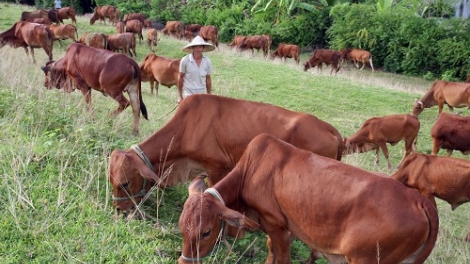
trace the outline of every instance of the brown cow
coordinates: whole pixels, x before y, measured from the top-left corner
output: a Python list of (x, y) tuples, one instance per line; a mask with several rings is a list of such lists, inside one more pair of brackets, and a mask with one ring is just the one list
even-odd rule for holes
[(404, 160), (401, 168), (390, 177), (401, 182), (407, 186), (418, 190), (421, 194), (427, 198), (436, 206), (435, 196), (449, 203), (453, 211), (462, 204), (470, 201), (470, 161), (466, 160), (448, 157), (440, 157), (432, 155), (414, 153)]
[(425, 108), (429, 108), (433, 106), (438, 105), (438, 112), (439, 114), (443, 111), (444, 104), (447, 104), (450, 110), (453, 111), (453, 108), (470, 107), (470, 84), (468, 83), (453, 82), (440, 80), (436, 80), (431, 87), (426, 93), (420, 100), (415, 100), (413, 107), (412, 114), (418, 116)]
[(132, 20), (137, 20), (141, 22), (143, 26), (145, 24), (146, 16), (144, 14), (138, 13), (127, 13), (129, 14), (125, 14), (123, 20), (124, 21), (126, 22)]
[(67, 39), (71, 39), (75, 42), (78, 38), (78, 35), (76, 27), (72, 24), (60, 25), (51, 24), (49, 27), (52, 33), (53, 37), (54, 40), (58, 40), (59, 41), (59, 45), (62, 46), (61, 44), (61, 40)]
[(58, 26), (61, 22), (58, 15), (57, 9), (51, 9), (49, 10), (48, 11), (48, 17), (52, 22), (57, 24)]
[(34, 23), (43, 24), (48, 26), (52, 24), (53, 22), (48, 18), (30, 18), (26, 19), (27, 22)]
[(403, 140), (405, 141), (405, 151), (402, 159), (397, 167), (400, 167), (400, 165), (407, 156), (413, 152), (416, 152), (416, 144), (418, 132), (420, 127), (420, 123), (417, 117), (407, 114), (399, 114), (380, 117), (374, 117), (366, 120), (358, 131), (348, 138), (344, 138), (344, 155), (357, 152), (361, 153), (373, 150), (376, 151), (375, 165), (379, 164), (379, 150), (381, 149), (388, 163), (388, 167), (391, 171), (392, 167), (386, 143), (394, 145)]
[(269, 53), (268, 46), (268, 41), (265, 37), (261, 36), (246, 36), (248, 37), (244, 38), (242, 44), (239, 46), (241, 50), (245, 50), (250, 49), (252, 52), (253, 57), (254, 55), (254, 49), (260, 50), (260, 48), (263, 52), (263, 57), (267, 57), (268, 51)]
[(19, 21), (14, 24), (10, 29), (4, 32), (0, 33), (0, 48), (1, 48), (8, 44), (10, 46), (14, 48), (23, 47), (28, 56), (28, 46), (30, 49), (34, 64), (36, 62), (34, 52), (34, 48), (41, 48), (45, 51), (51, 61), (53, 57), (52, 49), (53, 51), (53, 36), (51, 31), (47, 26), (42, 24), (32, 23), (24, 21)]
[(130, 32), (138, 36), (139, 38), (139, 43), (141, 43), (143, 39), (142, 31), (143, 29), (143, 24), (138, 20), (128, 20), (126, 21), (125, 32)]
[(191, 42), (191, 41), (196, 35), (191, 31), (185, 30), (184, 33), (184, 38), (190, 42)]
[(112, 34), (108, 35), (107, 42), (107, 48), (108, 50), (116, 52), (117, 51), (122, 50), (122, 52), (130, 57), (136, 57), (136, 49), (135, 36), (131, 33), (126, 32), (128, 33), (120, 33)]
[(117, 15), (117, 11), (116, 7), (108, 5), (103, 5), (105, 6), (98, 6), (96, 7), (92, 17), (90, 19), (90, 25), (93, 25), (96, 20), (100, 20), (105, 24), (106, 24), (105, 19), (108, 18), (112, 24), (116, 24), (118, 20)]
[(143, 27), (147, 29), (153, 28), (152, 25), (152, 21), (149, 19), (145, 19), (143, 23)]
[(208, 41), (212, 42), (214, 46), (218, 48), (219, 42), (218, 30), (217, 27), (210, 25), (206, 26), (202, 26), (199, 31), (199, 36), (200, 36), (205, 40), (203, 41)]
[(328, 65), (332, 65), (331, 66), (330, 76), (334, 70), (336, 74), (340, 69), (339, 62), (341, 56), (339, 52), (334, 50), (322, 49), (316, 49), (313, 53), (310, 59), (305, 62), (304, 65), (304, 71), (306, 71), (310, 68), (317, 66), (319, 72), (322, 68), (322, 64), (324, 63)]
[(267, 34), (262, 34), (264, 35), (260, 35), (266, 38), (267, 42), (267, 47), (269, 53), (271, 49), (272, 40), (271, 36)]
[(44, 9), (37, 9), (39, 10), (31, 11), (32, 12), (26, 11), (22, 12), (20, 21), (25, 21), (29, 18), (33, 19), (34, 18), (48, 18), (48, 11)]
[(198, 35), (201, 27), (203, 26), (199, 24), (190, 24), (185, 26), (185, 32), (186, 30), (192, 32), (194, 36)]
[(147, 43), (150, 50), (154, 53), (156, 53), (158, 42), (158, 33), (156, 29), (152, 28), (149, 28), (146, 33)]
[(359, 67), (358, 61), (362, 63), (362, 66), (360, 70), (363, 70), (367, 63), (367, 61), (370, 65), (373, 73), (375, 71), (373, 66), (372, 57), (371, 53), (368, 51), (360, 49), (352, 49), (348, 48), (340, 51), (342, 61), (343, 60), (349, 60), (353, 61), (353, 62), (358, 69)]
[[(128, 150), (114, 150), (111, 154), (109, 162), (109, 175), (113, 188), (113, 204), (119, 212), (128, 213), (138, 204), (150, 189), (153, 184), (163, 187), (172, 186), (183, 183), (201, 174), (208, 175), (210, 182), (215, 183), (224, 177), (236, 164), (249, 142), (257, 135), (264, 132), (270, 133), (299, 147), (333, 159), (341, 160), (342, 142), (340, 133), (330, 124), (308, 114), (295, 112), (268, 104), (235, 99), (207, 94), (197, 94), (188, 97), (180, 103), (172, 119), (162, 128), (144, 141)], [(166, 178), (162, 173), (171, 166), (173, 171)], [(180, 164), (172, 166), (178, 160)], [(177, 171), (182, 173), (172, 173)]]
[(76, 11), (74, 7), (62, 7), (64, 8), (57, 9), (58, 17), (61, 23), (65, 23), (62, 21), (65, 19), (71, 19), (72, 21), (75, 25), (77, 24), (76, 17)]
[(125, 31), (125, 22), (121, 21), (120, 21), (116, 23), (116, 32), (119, 33), (124, 33)]
[(299, 46), (282, 43), (281, 42), (273, 53), (271, 53), (271, 58), (273, 59), (276, 57), (280, 57), (282, 61), (283, 58), (285, 63), (286, 59), (287, 58), (294, 58), (295, 61), (297, 65), (299, 64), (299, 60), (300, 50)]
[(107, 49), (107, 35), (106, 35), (102, 33), (84, 33), (81, 37), (79, 41), (79, 42), (88, 46), (91, 47), (103, 49)]
[(466, 155), (470, 154), (470, 139), (469, 135), (470, 127), (470, 117), (464, 117), (456, 115), (448, 114), (449, 113), (441, 113), (431, 129), (431, 136), (433, 141), (433, 145), (432, 154), (436, 156), (441, 148), (447, 150), (447, 156), (452, 156), (453, 150), (457, 150), (462, 152), (462, 154)]
[(200, 263), (205, 256), (209, 255), (222, 232), (222, 221), (233, 227), (253, 230), (259, 228), (269, 236), (268, 244), (273, 254), (267, 263), (291, 263), (290, 249), (293, 236), (297, 237), (313, 249), (327, 255), (342, 259), (341, 263), (375, 263), (394, 264), (403, 262), (407, 260), (413, 263), (423, 263), (431, 253), (437, 239), (439, 222), (437, 211), (425, 197), (394, 180), (378, 176), (359, 168), (297, 148), (269, 134), (260, 134), (249, 143), (239, 161), (231, 172), (211, 188), (201, 191), (204, 187), (203, 179), (197, 177), (189, 187), (189, 196), (185, 203), (179, 221), (179, 227), (183, 237), (182, 254), (178, 261), (179, 264)]
[[(63, 58), (56, 62), (49, 62), (42, 68), (45, 74), (45, 81), (44, 85), (49, 89), (54, 87), (68, 89), (63, 83), (76, 86), (82, 93), (85, 99), (88, 110), (91, 110), (91, 89), (94, 89), (116, 100), (119, 104), (118, 108), (111, 113), (111, 117), (115, 116), (131, 105), (134, 117), (133, 134), (139, 134), (139, 129), (140, 111), (147, 120), (147, 111), (141, 95), (141, 77), (139, 67), (135, 61), (125, 55), (104, 50), (89, 47), (79, 43), (73, 43), (69, 45)], [(129, 94), (129, 100), (124, 97), (124, 90)], [(69, 86), (68, 91), (72, 90)]]
[(232, 41), (229, 45), (231, 47), (235, 47), (240, 50), (240, 47), (243, 43), (246, 37), (247, 36), (239, 35), (235, 35), (234, 39)]
[(162, 32), (166, 35), (174, 36), (175, 37), (179, 39), (183, 38), (184, 32), (184, 23), (180, 21), (167, 21), (165, 27)]
[(142, 82), (150, 82), (151, 94), (153, 94), (154, 86), (156, 81), (155, 91), (157, 96), (158, 94), (159, 83), (169, 88), (177, 84), (179, 76), (179, 69), (180, 59), (176, 59), (168, 58), (156, 55), (152, 53), (146, 56), (140, 66), (141, 71), (142, 75)]

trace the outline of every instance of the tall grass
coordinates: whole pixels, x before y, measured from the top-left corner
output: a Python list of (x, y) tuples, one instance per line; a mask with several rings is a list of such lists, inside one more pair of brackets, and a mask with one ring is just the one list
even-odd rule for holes
[[(92, 91), (94, 115), (90, 115), (85, 109), (85, 104), (79, 92), (65, 93), (61, 90), (48, 90), (43, 87), (44, 77), (40, 68), (48, 60), (43, 50), (36, 49), (37, 66), (22, 50), (6, 47), (0, 50), (0, 205), (5, 209), (0, 216), (0, 263), (174, 263), (179, 256), (182, 242), (177, 226), (178, 218), (187, 195), (186, 185), (156, 191), (141, 209), (150, 217), (142, 221), (128, 221), (115, 217), (110, 199), (111, 189), (107, 176), (108, 156), (114, 148), (124, 149), (145, 139), (164, 125), (172, 116), (171, 110), (176, 105), (177, 95), (175, 88), (160, 87), (159, 96), (151, 95), (148, 83), (143, 84), (143, 99), (149, 111), (149, 121), (141, 121), (140, 136), (132, 136), (132, 114), (129, 108), (113, 120), (109, 118), (109, 113), (118, 106), (114, 100)], [(240, 53), (223, 45), (219, 50), (207, 54), (214, 64), (213, 89), (215, 94), (275, 104), (289, 109), (313, 114), (332, 124), (345, 136), (351, 135), (369, 117), (400, 113), (409, 113), (414, 99), (420, 97), (431, 84), (423, 80), (381, 72), (371, 73), (369, 68), (361, 72), (348, 64), (336, 75), (329, 76), (329, 70), (318, 73), (316, 69), (306, 72), (292, 61), (282, 62), (278, 60), (263, 59), (259, 52), (254, 57), (248, 52)], [(440, 221), (439, 240), (427, 263), (470, 263), (470, 246), (461, 240), (470, 229), (470, 208), (467, 203), (452, 213), (448, 204), (438, 201)], [(229, 256), (223, 245), (208, 263), (263, 263), (266, 256), (265, 235), (256, 231), (240, 241), (230, 241), (235, 251)], [(417, 150), (427, 153), (431, 151), (430, 129), (437, 115), (437, 109), (425, 110), (420, 117), (421, 125)], [(345, 156), (344, 162), (370, 170), (391, 174), (382, 155), (379, 166), (374, 166), (374, 153)], [(0, 32), (10, 28), (26, 7), (0, 3)], [(169, 57), (183, 57), (181, 49), (187, 42), (161, 36), (157, 54)], [(98, 23), (90, 27), (87, 17), (78, 17), (79, 36), (86, 31), (112, 33), (115, 28)], [(310, 251), (300, 242), (295, 240), (292, 251), (293, 263), (307, 258)], [(392, 162), (395, 166), (401, 158), (404, 148), (402, 143), (390, 148)], [(144, 43), (137, 47), (138, 58), (139, 63), (149, 51)], [(65, 49), (54, 44), (54, 59), (62, 58)], [(311, 54), (302, 54), (302, 63)], [(464, 157), (456, 152), (455, 157)]]

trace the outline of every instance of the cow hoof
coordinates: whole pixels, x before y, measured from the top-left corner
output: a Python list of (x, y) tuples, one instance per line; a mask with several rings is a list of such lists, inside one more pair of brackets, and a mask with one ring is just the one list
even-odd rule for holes
[(469, 232), (463, 240), (465, 241), (463, 242), (470, 242), (470, 234)]

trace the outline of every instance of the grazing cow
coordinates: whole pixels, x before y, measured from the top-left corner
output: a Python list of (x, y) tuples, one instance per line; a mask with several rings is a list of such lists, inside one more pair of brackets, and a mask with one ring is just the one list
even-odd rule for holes
[(199, 34), (200, 28), (203, 26), (199, 24), (189, 24), (185, 26), (185, 31), (189, 31), (193, 33), (193, 37)]
[(49, 27), (50, 31), (51, 30), (53, 37), (54, 40), (58, 40), (59, 41), (59, 45), (62, 46), (61, 44), (61, 40), (67, 39), (71, 39), (75, 42), (78, 38), (78, 35), (77, 30), (75, 26), (71, 24), (59, 25), (51, 24)]
[[(340, 133), (330, 124), (308, 114), (295, 112), (272, 105), (206, 94), (197, 94), (187, 98), (180, 103), (172, 119), (162, 128), (144, 141), (128, 150), (114, 150), (111, 154), (109, 162), (109, 175), (113, 188), (113, 204), (118, 211), (127, 215), (139, 203), (154, 183), (163, 188), (183, 183), (199, 175), (207, 175), (210, 182), (215, 183), (224, 177), (236, 164), (249, 142), (257, 135), (264, 132), (270, 133), (299, 147), (333, 159), (341, 160), (342, 142)], [(171, 166), (172, 170), (167, 177), (162, 173)], [(173, 165), (177, 160), (181, 163)]]
[[(91, 89), (94, 89), (116, 100), (119, 104), (118, 108), (111, 113), (111, 117), (115, 116), (131, 105), (134, 117), (133, 134), (139, 134), (139, 127), (140, 111), (147, 120), (147, 111), (141, 95), (141, 76), (139, 67), (135, 61), (125, 55), (104, 50), (89, 47), (79, 43), (73, 43), (69, 45), (63, 58), (56, 62), (49, 62), (42, 68), (45, 74), (45, 81), (44, 85), (49, 89), (54, 87), (68, 89), (63, 83), (76, 86), (82, 93), (85, 99), (88, 110), (91, 110)], [(129, 100), (124, 97), (124, 90), (129, 94)]]
[(208, 41), (212, 42), (213, 45), (218, 48), (219, 42), (218, 30), (217, 27), (210, 25), (206, 26), (202, 26), (199, 31), (199, 35), (205, 40), (203, 41)]
[(117, 51), (122, 50), (122, 52), (130, 57), (136, 57), (136, 49), (135, 36), (131, 33), (126, 32), (128, 33), (119, 33), (108, 35), (107, 42), (107, 48), (108, 50), (116, 52)]
[(142, 82), (150, 82), (151, 94), (153, 94), (154, 86), (156, 81), (155, 91), (157, 96), (158, 94), (159, 83), (169, 88), (177, 84), (179, 76), (179, 69), (180, 59), (176, 59), (168, 58), (156, 55), (152, 53), (146, 56), (140, 66), (141, 71), (142, 75)]
[(29, 18), (25, 20), (27, 21), (26, 22), (42, 24), (49, 26), (50, 25), (53, 23), (49, 18)]
[(466, 160), (448, 157), (440, 157), (432, 155), (414, 153), (406, 158), (403, 162), (401, 168), (390, 177), (401, 182), (411, 188), (418, 190), (422, 195), (430, 200), (437, 209), (435, 197), (437, 197), (449, 203), (454, 210), (462, 204), (470, 201), (470, 161)]
[(453, 108), (470, 107), (470, 84), (468, 83), (453, 82), (440, 80), (435, 80), (431, 87), (426, 93), (420, 100), (415, 100), (413, 107), (412, 114), (418, 116), (425, 108), (429, 108), (433, 106), (438, 105), (438, 112), (439, 114), (443, 111), (444, 104), (447, 104), (450, 110), (453, 111)]
[(191, 31), (185, 30), (184, 33), (184, 38), (190, 42), (196, 35)]
[(154, 28), (152, 26), (152, 21), (149, 19), (145, 19), (143, 23), (143, 27), (146, 29)]
[(143, 39), (142, 31), (143, 29), (143, 24), (138, 20), (128, 20), (127, 22), (126, 20), (125, 31), (126, 32), (130, 32), (138, 36), (139, 38), (139, 42), (140, 44)]
[(103, 5), (105, 6), (98, 6), (96, 7), (92, 17), (90, 19), (90, 25), (93, 25), (96, 20), (101, 20), (105, 25), (105, 19), (108, 18), (112, 24), (113, 24), (117, 23), (118, 19), (116, 13), (117, 15), (117, 11), (116, 7), (108, 5)]
[(334, 70), (336, 74), (340, 69), (339, 62), (341, 56), (339, 52), (334, 50), (322, 49), (318, 49), (313, 52), (313, 53), (310, 59), (305, 62), (304, 65), (304, 71), (306, 71), (310, 68), (317, 66), (319, 72), (322, 68), (322, 64), (324, 63), (328, 65), (332, 65), (331, 66), (330, 76)]
[(470, 139), (469, 135), (470, 127), (470, 117), (464, 117), (456, 115), (448, 114), (449, 113), (441, 113), (431, 129), (431, 136), (433, 141), (433, 145), (432, 154), (436, 156), (441, 148), (447, 150), (447, 156), (451, 157), (453, 150), (457, 150), (461, 152), (465, 155), (470, 154)]
[[(138, 13), (127, 13), (129, 14), (125, 14), (123, 20), (124, 21), (126, 22), (130, 20), (137, 20), (141, 22), (143, 26), (145, 24), (146, 16), (144, 14)], [(150, 20), (150, 24), (151, 26), (151, 22)]]
[(239, 35), (235, 35), (234, 39), (232, 41), (229, 45), (231, 47), (235, 47), (240, 50), (240, 47), (243, 43), (246, 37), (247, 36)]
[(53, 51), (53, 36), (51, 31), (47, 26), (42, 24), (32, 23), (24, 21), (19, 21), (14, 24), (10, 29), (0, 34), (0, 48), (1, 48), (8, 44), (10, 46), (14, 48), (23, 47), (28, 56), (28, 46), (30, 49), (33, 60), (33, 63), (36, 63), (34, 52), (34, 48), (41, 48), (45, 51), (51, 61), (53, 57), (52, 49)]
[(48, 11), (44, 9), (37, 9), (39, 10), (31, 11), (32, 12), (26, 11), (22, 12), (20, 21), (25, 21), (29, 18), (33, 19), (34, 18), (48, 18)]
[(79, 42), (88, 46), (91, 47), (103, 49), (107, 49), (107, 35), (106, 35), (102, 33), (84, 33), (81, 37), (79, 41)]
[(325, 255), (340, 259), (342, 263), (382, 263), (394, 264), (409, 260), (413, 263), (423, 263), (431, 253), (437, 239), (439, 221), (437, 211), (425, 197), (394, 180), (379, 176), (359, 168), (297, 148), (269, 134), (262, 134), (257, 136), (249, 143), (239, 161), (230, 173), (211, 188), (204, 190), (204, 180), (200, 177), (196, 178), (189, 187), (189, 196), (184, 205), (179, 221), (179, 226), (183, 239), (182, 254), (178, 261), (179, 264), (194, 263), (202, 263), (203, 258), (209, 255), (222, 232), (223, 222), (233, 227), (253, 230), (259, 228), (269, 236), (268, 245), (273, 257), (265, 263), (291, 263), (290, 248), (293, 237), (297, 237), (313, 249)]
[(146, 33), (147, 43), (150, 50), (154, 53), (156, 53), (158, 42), (158, 34), (157, 30), (153, 28), (149, 28)]
[(282, 61), (283, 58), (285, 63), (286, 59), (287, 58), (294, 58), (295, 61), (297, 65), (299, 64), (299, 60), (300, 50), (299, 46), (282, 43), (281, 42), (273, 53), (271, 53), (271, 58), (273, 59), (276, 57), (280, 57)]
[(175, 37), (179, 39), (183, 38), (184, 32), (184, 23), (180, 21), (167, 21), (165, 27), (162, 32), (166, 35), (174, 36)]
[(125, 31), (125, 22), (121, 21), (120, 21), (116, 23), (116, 32), (119, 33), (124, 33)]
[(373, 66), (372, 57), (371, 53), (368, 51), (360, 49), (352, 49), (348, 48), (340, 51), (342, 61), (343, 60), (349, 60), (353, 61), (353, 62), (358, 69), (359, 67), (358, 61), (362, 63), (362, 66), (360, 70), (363, 70), (367, 63), (367, 61), (370, 65), (373, 73), (375, 71)]
[(361, 153), (373, 150), (376, 150), (376, 155), (375, 164), (377, 165), (379, 161), (379, 150), (381, 149), (388, 163), (388, 168), (392, 170), (392, 165), (389, 156), (387, 145), (387, 143), (394, 145), (403, 140), (405, 141), (405, 149), (403, 157), (398, 167), (409, 154), (416, 151), (416, 144), (418, 132), (420, 127), (420, 123), (417, 117), (407, 114), (399, 114), (380, 117), (374, 117), (365, 121), (361, 127), (355, 134), (348, 138), (344, 138), (344, 146), (343, 150), (345, 155), (357, 152)]
[(263, 52), (263, 57), (267, 57), (268, 51), (269, 53), (268, 46), (268, 41), (265, 37), (261, 36), (248, 36), (244, 38), (242, 44), (238, 47), (242, 50), (245, 50), (250, 49), (252, 52), (253, 57), (254, 55), (254, 49), (260, 50), (260, 48)]
[(77, 24), (76, 17), (76, 11), (74, 7), (64, 7), (59, 9), (58, 8), (57, 12), (59, 20), (61, 23), (65, 23), (62, 21), (65, 19), (71, 19), (72, 21), (75, 25)]

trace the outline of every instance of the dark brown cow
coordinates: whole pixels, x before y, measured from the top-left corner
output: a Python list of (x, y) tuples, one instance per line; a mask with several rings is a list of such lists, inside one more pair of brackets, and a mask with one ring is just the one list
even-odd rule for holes
[(267, 57), (268, 51), (269, 53), (268, 46), (268, 41), (265, 37), (261, 36), (246, 36), (248, 37), (244, 38), (242, 44), (239, 46), (241, 50), (245, 50), (250, 49), (252, 52), (253, 57), (254, 55), (254, 49), (259, 50), (261, 49), (263, 53), (263, 57)]
[(373, 150), (376, 151), (375, 165), (379, 164), (379, 150), (381, 149), (388, 163), (388, 168), (392, 170), (392, 165), (389, 156), (387, 145), (387, 143), (394, 145), (403, 140), (405, 141), (405, 149), (403, 157), (398, 166), (399, 167), (402, 162), (407, 156), (413, 152), (416, 152), (416, 144), (418, 132), (420, 127), (420, 123), (417, 117), (407, 114), (399, 114), (380, 117), (374, 117), (366, 120), (358, 131), (348, 138), (344, 138), (344, 155), (357, 152), (361, 153)]
[(158, 42), (158, 33), (156, 29), (152, 28), (149, 28), (146, 33), (147, 43), (150, 50), (154, 53), (156, 53)]
[[(427, 199), (415, 191), (392, 179), (382, 177), (353, 166), (297, 148), (269, 134), (260, 134), (249, 143), (239, 161), (231, 172), (211, 188), (204, 190), (204, 180), (200, 177), (195, 179), (189, 187), (189, 196), (185, 203), (179, 221), (179, 227), (183, 237), (182, 256), (178, 259), (178, 264), (195, 263), (202, 263), (202, 259), (211, 252), (221, 232), (222, 222), (237, 228), (255, 229), (259, 228), (269, 236), (268, 244), (273, 253), (272, 258), (265, 263), (291, 263), (290, 250), (293, 237), (297, 237), (311, 248), (336, 259), (341, 258), (341, 263), (377, 263), (379, 258), (381, 264), (396, 264), (407, 260), (413, 263), (423, 263), (431, 253), (437, 239), (439, 222), (437, 211)], [(239, 204), (245, 207), (240, 209)]]
[(126, 20), (125, 32), (130, 32), (138, 36), (139, 40), (139, 43), (141, 43), (143, 39), (143, 35), (142, 32), (143, 28), (143, 24), (138, 20), (128, 20), (127, 22)]
[(48, 11), (44, 9), (37, 9), (39, 10), (31, 11), (32, 12), (26, 11), (22, 12), (20, 21), (25, 21), (29, 18), (33, 19), (34, 18), (48, 18)]
[(199, 24), (189, 24), (185, 26), (185, 30), (192, 32), (194, 36), (198, 35), (199, 32), (201, 27), (203, 26)]
[(116, 7), (108, 5), (103, 5), (105, 6), (98, 6), (96, 7), (92, 17), (90, 19), (90, 25), (93, 25), (96, 20), (100, 20), (105, 24), (106, 24), (105, 19), (108, 18), (112, 24), (116, 24), (118, 20), (117, 15), (117, 11)]
[(158, 96), (159, 83), (169, 88), (177, 84), (179, 76), (179, 69), (180, 59), (175, 59), (158, 56), (154, 54), (148, 54), (140, 65), (142, 76), (142, 82), (150, 82), (151, 92), (153, 95), (154, 86), (156, 81), (155, 91)]
[(432, 155), (414, 153), (404, 160), (401, 168), (390, 177), (401, 182), (407, 186), (418, 190), (421, 194), (427, 198), (436, 206), (435, 196), (449, 203), (454, 210), (462, 204), (470, 201), (470, 161), (448, 157), (439, 157)]
[(129, 14), (125, 14), (123, 20), (124, 21), (126, 22), (130, 20), (136, 20), (140, 21), (143, 26), (146, 19), (146, 16), (144, 14), (138, 13), (127, 13)]
[[(208, 175), (210, 182), (215, 183), (224, 177), (236, 164), (249, 142), (257, 135), (264, 132), (270, 133), (299, 147), (333, 159), (341, 159), (342, 141), (340, 133), (331, 125), (312, 115), (290, 111), (273, 105), (205, 94), (190, 95), (180, 103), (172, 119), (162, 128), (140, 144), (127, 150), (115, 150), (111, 153), (109, 167), (110, 180), (113, 186), (113, 203), (117, 210), (126, 214), (141, 202), (142, 198), (154, 183), (163, 188), (183, 183), (199, 175)], [(173, 171), (168, 176), (162, 172), (171, 167)], [(146, 164), (139, 156), (145, 157)], [(179, 161), (178, 165), (171, 165)]]
[(196, 35), (191, 31), (185, 30), (184, 33), (184, 38), (190, 42)]
[(65, 19), (71, 19), (72, 21), (72, 23), (77, 24), (76, 17), (76, 11), (74, 7), (64, 7), (57, 10), (58, 16), (59, 19), (61, 23), (65, 23), (62, 21)]
[(143, 23), (143, 27), (147, 29), (153, 28), (152, 25), (152, 21), (149, 19), (145, 19)]
[(184, 23), (180, 21), (167, 21), (165, 27), (162, 32), (166, 35), (174, 36), (175, 37), (179, 39), (183, 38), (184, 32)]
[(420, 100), (415, 100), (413, 107), (412, 114), (418, 116), (425, 108), (429, 108), (433, 106), (438, 105), (438, 112), (439, 114), (443, 111), (444, 104), (447, 104), (450, 110), (453, 111), (453, 108), (470, 107), (470, 84), (468, 83), (453, 82), (440, 80), (436, 80), (431, 87), (426, 93)]
[(232, 41), (229, 45), (231, 47), (237, 47), (235, 48), (240, 49), (240, 47), (243, 43), (246, 37), (247, 36), (239, 35), (235, 35), (234, 39)]
[(116, 32), (119, 33), (124, 33), (125, 31), (125, 22), (121, 21), (120, 21), (116, 23)]
[(53, 39), (59, 41), (59, 45), (61, 46), (61, 40), (67, 39), (71, 39), (75, 42), (78, 38), (78, 35), (76, 27), (72, 24), (60, 25), (51, 24), (49, 27), (53, 35)]
[[(69, 45), (63, 58), (56, 62), (49, 62), (46, 66), (42, 68), (45, 74), (45, 86), (49, 89), (54, 87), (69, 90), (74, 90), (67, 86), (74, 85), (81, 91), (86, 101), (88, 110), (91, 110), (91, 89), (93, 89), (107, 95), (116, 100), (119, 104), (118, 108), (111, 113), (111, 117), (115, 116), (131, 105), (134, 117), (133, 130), (133, 134), (139, 134), (139, 129), (140, 111), (147, 120), (147, 111), (141, 95), (141, 77), (139, 67), (135, 61), (125, 55), (105, 50), (93, 48), (87, 46), (79, 43), (73, 43)], [(129, 100), (124, 97), (124, 90), (129, 94)]]
[(452, 156), (453, 150), (457, 150), (462, 152), (462, 154), (466, 155), (470, 154), (470, 139), (469, 135), (470, 127), (470, 117), (464, 117), (456, 115), (448, 114), (449, 113), (441, 113), (431, 129), (431, 136), (433, 141), (433, 145), (432, 154), (436, 156), (441, 148), (447, 150), (447, 156)]
[(0, 33), (0, 48), (1, 48), (8, 44), (10, 46), (14, 48), (23, 47), (28, 56), (28, 46), (30, 49), (34, 64), (36, 62), (34, 52), (34, 48), (41, 48), (45, 51), (51, 61), (53, 57), (52, 49), (53, 51), (53, 35), (48, 26), (42, 24), (32, 23), (24, 21), (19, 21), (14, 24), (10, 29), (4, 32)]
[(48, 17), (52, 22), (57, 24), (58, 26), (61, 22), (58, 15), (58, 13), (56, 9), (51, 9), (49, 10), (48, 11)]
[(339, 52), (334, 50), (322, 49), (318, 49), (313, 52), (313, 53), (310, 59), (305, 62), (304, 65), (304, 71), (306, 71), (310, 68), (316, 67), (317, 65), (319, 72), (322, 68), (322, 64), (324, 63), (331, 66), (330, 76), (334, 70), (336, 74), (340, 69), (339, 62), (341, 56)]
[(276, 49), (272, 54), (271, 52), (271, 58), (273, 59), (277, 57), (281, 57), (281, 61), (283, 58), (285, 63), (286, 59), (287, 58), (294, 58), (295, 61), (297, 65), (299, 64), (299, 60), (300, 50), (299, 46), (290, 44), (280, 43)]
[(128, 33), (119, 33), (108, 35), (107, 42), (107, 49), (115, 52), (121, 50), (122, 52), (130, 57), (136, 57), (136, 49), (135, 36), (131, 33), (126, 32)]
[(199, 31), (199, 35), (206, 41), (208, 41), (212, 42), (213, 45), (218, 48), (219, 42), (218, 30), (217, 27), (210, 25), (206, 26), (202, 26)]
[(267, 34), (262, 34), (264, 35), (260, 35), (266, 38), (267, 40), (267, 47), (269, 53), (271, 49), (272, 40), (271, 36)]
[(42, 24), (49, 26), (50, 25), (53, 23), (49, 18), (29, 18), (25, 20), (27, 21), (26, 22)]
[(367, 63), (369, 63), (373, 72), (375, 71), (373, 66), (372, 57), (371, 53), (368, 51), (360, 49), (352, 49), (348, 48), (340, 51), (342, 61), (343, 60), (350, 60), (354, 63), (357, 68), (359, 68), (359, 66), (358, 62), (362, 62), (362, 66), (360, 70), (363, 70)]
[(79, 42), (88, 46), (91, 47), (103, 49), (107, 49), (107, 35), (106, 35), (102, 33), (84, 33), (81, 37), (79, 41)]

